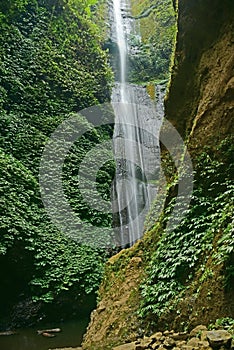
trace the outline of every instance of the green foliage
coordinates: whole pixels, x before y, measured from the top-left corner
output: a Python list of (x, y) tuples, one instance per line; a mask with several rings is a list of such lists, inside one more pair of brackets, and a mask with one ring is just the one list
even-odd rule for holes
[[(1, 255), (5, 255), (5, 264), (8, 260), (8, 251), (13, 247), (22, 246), (21, 254), (26, 254), (30, 253), (30, 260), (26, 261), (26, 264), (33, 263), (30, 267), (31, 273), (28, 284), (30, 295), (36, 300), (51, 301), (62, 292), (74, 286), (77, 293), (89, 293), (97, 288), (101, 278), (104, 256), (102, 252), (88, 246), (82, 246), (69, 239), (65, 234), (57, 230), (51, 223), (45, 212), (41, 202), (37, 180), (33, 176), (22, 164), (11, 156), (7, 156), (1, 149), (0, 156), (0, 173), (1, 177), (0, 196), (1, 194), (0, 208), (2, 215), (0, 227), (0, 249)], [(20, 263), (22, 256), (16, 258), (15, 264)], [(2, 288), (6, 282), (2, 280)], [(14, 278), (14, 274), (10, 277)], [(18, 272), (23, 274), (23, 271)]]
[[(137, 53), (130, 56), (130, 81), (137, 82), (147, 82), (151, 80), (158, 80), (168, 79), (171, 62), (171, 58), (174, 48), (176, 29), (176, 19), (175, 14), (171, 0), (163, 1), (155, 1), (153, 6), (151, 1), (144, 1), (132, 0), (133, 14), (137, 18), (139, 18), (142, 41), (140, 41), (138, 37), (132, 37), (132, 45), (138, 48)], [(147, 16), (143, 16), (146, 12)]]
[(86, 107), (108, 98), (111, 74), (106, 61), (105, 53), (101, 50), (97, 28), (91, 23), (81, 17), (77, 17), (69, 10), (61, 12), (60, 16), (54, 16), (51, 21), (51, 14), (43, 8), (32, 5), (27, 6), (26, 10), (18, 13), (17, 18), (13, 18), (12, 23), (3, 27), (1, 31), (0, 41), (3, 43), (0, 49), (0, 83), (2, 91), (1, 107), (8, 112), (12, 111), (26, 115), (39, 114), (52, 116), (73, 111), (78, 111)]
[[(164, 231), (156, 247), (155, 251), (150, 258), (146, 279), (142, 285), (142, 303), (140, 311), (140, 315), (150, 319), (159, 317), (173, 306), (178, 297), (186, 288), (190, 280), (192, 280), (198, 267), (206, 262), (207, 257), (212, 254), (218, 258), (220, 263), (225, 263), (226, 286), (232, 287), (233, 279), (233, 203), (234, 187), (231, 180), (231, 174), (233, 174), (233, 163), (229, 161), (233, 150), (233, 146), (231, 140), (225, 140), (218, 148), (214, 154), (212, 150), (207, 150), (197, 160), (197, 165), (195, 171), (195, 177), (194, 190), (190, 207), (181, 223), (174, 231), (170, 232)], [(168, 219), (174, 205), (175, 199), (173, 198), (165, 210), (163, 221), (165, 223)], [(212, 276), (212, 271), (208, 271), (202, 277), (201, 282), (205, 280), (208, 276)], [(220, 236), (217, 247), (215, 238)]]
[[(15, 290), (16, 299), (21, 293), (36, 300), (48, 302), (71, 289), (78, 295), (91, 292), (98, 287), (102, 273), (102, 266), (106, 256), (105, 251), (71, 240), (65, 232), (60, 232), (50, 221), (44, 209), (39, 190), (38, 175), (40, 161), (43, 149), (49, 137), (60, 123), (70, 116), (70, 113), (77, 112), (84, 108), (109, 100), (112, 77), (106, 54), (102, 49), (101, 33), (97, 25), (93, 23), (94, 10), (97, 0), (37, 0), (32, 1), (22, 0), (2, 0), (0, 6), (0, 174), (0, 209), (1, 213), (0, 234), (0, 256), (1, 266), (6, 267), (0, 269), (1, 287), (0, 295), (8, 295), (8, 290), (14, 290), (14, 280), (20, 281), (21, 287)], [(70, 203), (79, 220), (97, 225), (103, 221), (105, 226), (111, 226), (110, 215), (103, 215), (97, 211), (93, 211), (82, 199), (81, 193), (77, 193), (77, 173), (81, 162), (89, 150), (110, 137), (112, 130), (106, 126), (102, 130), (94, 129), (84, 116), (79, 118), (79, 126), (88, 125), (89, 131), (74, 146), (65, 161), (63, 179), (64, 189), (69, 198)], [(113, 171), (108, 163), (98, 174), (98, 191), (107, 199)], [(77, 236), (86, 234), (85, 228), (81, 227), (77, 229)], [(95, 240), (95, 229), (91, 234), (93, 241)]]
[(223, 317), (225, 318), (216, 319), (215, 323), (214, 324), (210, 324), (208, 327), (209, 330), (223, 328), (228, 329), (226, 330), (234, 332), (234, 319), (229, 317)]

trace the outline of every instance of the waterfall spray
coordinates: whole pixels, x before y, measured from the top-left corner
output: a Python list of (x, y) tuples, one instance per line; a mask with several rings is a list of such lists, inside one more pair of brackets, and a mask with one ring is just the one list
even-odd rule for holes
[(131, 22), (126, 15), (126, 10), (129, 6), (127, 0), (113, 0), (114, 24), (114, 35), (118, 49), (119, 67), (119, 81), (117, 82), (112, 94), (112, 104), (115, 114), (115, 125), (113, 141), (116, 164), (116, 175), (114, 187), (114, 196), (116, 199), (113, 207), (116, 229), (117, 245), (124, 247), (132, 244), (142, 236), (145, 216), (149, 209), (150, 204), (156, 192), (155, 186), (147, 181), (154, 180), (159, 166), (159, 152), (158, 137), (151, 134), (152, 130), (156, 135), (159, 131), (161, 118), (164, 110), (160, 110), (160, 119), (156, 114), (155, 104), (151, 101), (144, 88), (127, 82), (128, 35), (125, 33), (130, 31)]

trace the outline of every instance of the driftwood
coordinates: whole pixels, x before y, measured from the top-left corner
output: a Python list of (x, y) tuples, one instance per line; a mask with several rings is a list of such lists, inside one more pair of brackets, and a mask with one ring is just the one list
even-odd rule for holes
[(61, 332), (61, 329), (59, 328), (55, 328), (53, 329), (49, 329), (39, 330), (36, 332), (40, 335), (41, 335), (48, 336), (43, 334), (50, 334), (51, 336), (51, 333), (57, 333)]
[(49, 338), (55, 337), (55, 334), (46, 332), (41, 333), (41, 335), (45, 337), (51, 337)]
[(18, 334), (14, 331), (3, 331), (5, 332), (0, 332), (0, 336), (8, 336)]

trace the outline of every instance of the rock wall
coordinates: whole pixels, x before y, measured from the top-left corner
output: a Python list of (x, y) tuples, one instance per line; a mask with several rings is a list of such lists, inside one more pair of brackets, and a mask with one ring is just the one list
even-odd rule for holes
[(214, 145), (214, 140), (221, 140), (233, 130), (233, 62), (234, 58), (233, 47), (233, 17), (234, 5), (231, 0), (219, 1), (220, 0), (192, 1), (179, 0), (178, 7), (178, 35), (175, 55), (173, 72), (168, 96), (166, 102), (166, 114), (168, 119), (174, 124), (181, 135), (186, 136), (190, 135), (190, 149), (198, 148), (206, 144)]
[[(234, 55), (233, 21), (234, 5), (233, 0), (188, 0), (178, 0), (178, 29), (177, 42), (173, 69), (169, 91), (165, 105), (167, 118), (173, 123), (184, 139), (188, 141), (188, 146), (192, 156), (201, 152), (206, 144), (213, 147), (215, 153), (217, 144), (233, 132), (234, 119), (233, 110), (233, 93), (234, 81), (233, 77)], [(140, 293), (139, 286), (145, 274), (146, 261), (151, 253), (156, 239), (152, 232), (147, 232), (142, 240), (137, 243), (130, 249), (122, 251), (108, 262), (105, 275), (100, 290), (100, 300), (97, 310), (93, 313), (90, 325), (83, 343), (83, 349), (111, 349), (115, 346), (127, 342), (132, 342), (144, 334), (137, 312), (140, 302)], [(200, 299), (195, 306), (189, 294), (199, 286), (195, 284), (190, 286), (187, 297), (179, 304), (174, 316), (166, 317), (159, 327), (165, 327), (179, 329), (182, 321), (186, 318), (190, 320), (190, 327), (203, 323), (207, 324), (219, 317), (233, 317), (234, 313), (233, 297), (232, 293), (225, 294), (220, 277), (221, 271), (218, 267), (213, 278), (203, 284), (200, 289)], [(211, 290), (212, 298), (207, 298), (206, 289), (208, 283)], [(177, 310), (183, 313), (176, 319)]]

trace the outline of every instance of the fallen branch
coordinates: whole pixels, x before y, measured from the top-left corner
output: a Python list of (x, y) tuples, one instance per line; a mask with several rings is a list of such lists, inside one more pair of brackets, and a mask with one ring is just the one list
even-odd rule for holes
[(61, 329), (59, 328), (55, 328), (53, 329), (49, 329), (41, 330), (37, 330), (37, 332), (40, 336), (42, 334), (43, 336), (43, 333), (49, 333), (47, 334), (52, 333), (57, 333), (61, 332)]

